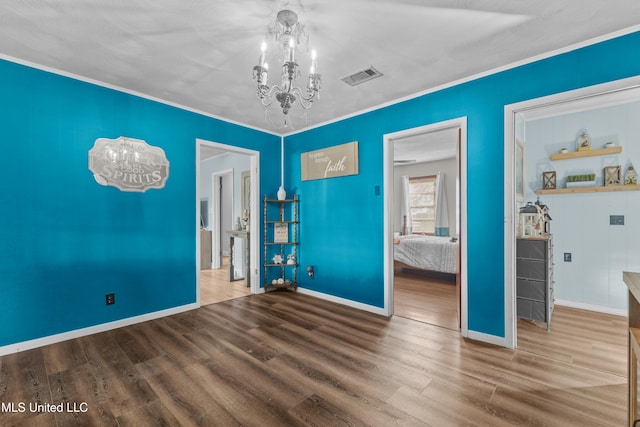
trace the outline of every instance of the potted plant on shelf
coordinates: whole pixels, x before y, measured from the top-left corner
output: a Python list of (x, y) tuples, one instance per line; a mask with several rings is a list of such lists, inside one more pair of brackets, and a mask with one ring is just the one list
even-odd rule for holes
[(574, 175), (567, 176), (567, 188), (578, 187), (586, 187), (595, 186), (595, 173), (590, 173), (586, 174)]

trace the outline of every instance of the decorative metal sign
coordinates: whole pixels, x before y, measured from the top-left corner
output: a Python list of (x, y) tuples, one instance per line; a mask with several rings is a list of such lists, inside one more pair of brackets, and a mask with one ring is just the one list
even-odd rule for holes
[(131, 192), (144, 192), (149, 189), (160, 189), (164, 187), (169, 174), (169, 163), (163, 149), (149, 145), (143, 140), (134, 139), (125, 137), (114, 139), (100, 138), (96, 140), (93, 147), (89, 152), (89, 169), (94, 175), (96, 182), (105, 186), (114, 186), (122, 191)]
[(303, 181), (310, 180), (337, 177), (351, 175), (355, 175), (359, 173), (358, 166), (358, 141), (348, 143), (344, 144), (301, 154), (301, 172)]

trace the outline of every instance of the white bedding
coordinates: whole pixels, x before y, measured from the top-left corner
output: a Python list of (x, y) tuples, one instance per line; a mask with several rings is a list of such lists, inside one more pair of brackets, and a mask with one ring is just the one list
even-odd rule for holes
[(408, 235), (406, 236), (401, 236), (398, 243), (394, 245), (394, 259), (410, 266), (422, 269), (455, 274), (456, 273), (457, 247), (457, 242), (452, 242), (450, 237), (425, 236), (417, 235)]

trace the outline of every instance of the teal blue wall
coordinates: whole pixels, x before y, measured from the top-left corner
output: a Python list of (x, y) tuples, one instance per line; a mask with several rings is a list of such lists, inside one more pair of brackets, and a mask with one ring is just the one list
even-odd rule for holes
[[(0, 122), (2, 157), (0, 178), (0, 346), (19, 342), (196, 302), (195, 215), (195, 139), (199, 138), (261, 151), (261, 187), (278, 189), (279, 173), (269, 173), (272, 164), (278, 164), (281, 138), (137, 97), (5, 61), (0, 61), (0, 100), (3, 106)], [(165, 188), (141, 193), (122, 192), (115, 188), (99, 186), (88, 169), (88, 152), (97, 138), (116, 138), (121, 136), (145, 140), (148, 144), (163, 148), (170, 163), (170, 175)], [(105, 293), (116, 293), (116, 305), (105, 306)]]
[[(468, 184), (467, 188), (468, 242), (468, 328), (473, 331), (504, 337), (504, 314), (503, 177), (504, 105), (640, 74), (640, 32), (631, 34), (462, 84), (351, 118), (287, 137), (285, 143), (286, 171), (288, 190), (299, 194), (301, 201), (300, 261), (303, 272), (306, 265), (314, 265), (316, 272), (314, 281), (301, 274), (300, 287), (383, 308), (383, 194), (376, 195), (375, 186), (383, 187), (383, 138), (385, 134), (464, 116), (468, 117), (467, 142)], [(360, 174), (354, 176), (302, 182), (300, 178), (300, 153), (351, 141), (359, 141)]]
[[(0, 60), (0, 98), (4, 107), (0, 119), (3, 153), (0, 174), (0, 282), (0, 346), (126, 318), (195, 302), (195, 138), (199, 138), (261, 151), (261, 188), (274, 197), (280, 178), (269, 166), (280, 163), (278, 137), (126, 94)], [(379, 307), (383, 306), (383, 221), (382, 142), (384, 134), (467, 115), (468, 119), (468, 216), (469, 330), (504, 337), (503, 265), (503, 106), (511, 103), (640, 74), (640, 33), (633, 34), (466, 83), (286, 138), (287, 193), (297, 192), (301, 199), (301, 287)], [(87, 167), (87, 153), (97, 138), (115, 138), (119, 136), (141, 139), (164, 149), (172, 167), (165, 189), (128, 194), (96, 184)], [(306, 182), (300, 180), (300, 153), (356, 140), (360, 142), (360, 175)], [(316, 279), (312, 281), (303, 273), (305, 265), (316, 266)], [(104, 295), (114, 291), (117, 304), (106, 307)]]

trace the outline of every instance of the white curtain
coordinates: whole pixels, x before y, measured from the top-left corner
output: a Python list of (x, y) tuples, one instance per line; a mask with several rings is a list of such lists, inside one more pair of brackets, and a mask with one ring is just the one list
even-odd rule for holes
[(436, 181), (436, 204), (435, 227), (435, 236), (449, 236), (448, 211), (447, 206), (446, 193), (444, 187), (444, 174), (438, 171)]
[(401, 176), (402, 194), (401, 210), (402, 230), (401, 234), (411, 234), (412, 225), (412, 221), (410, 205), (410, 199), (409, 176)]

